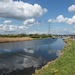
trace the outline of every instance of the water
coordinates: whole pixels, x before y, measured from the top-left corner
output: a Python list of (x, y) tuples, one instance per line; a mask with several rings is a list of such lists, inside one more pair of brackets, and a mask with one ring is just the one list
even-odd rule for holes
[(54, 39), (49, 39), (37, 40), (29, 41), (21, 42), (5, 43), (1, 43), (0, 46), (0, 75), (30, 75), (36, 71), (34, 70), (40, 68), (48, 62), (54, 60), (60, 55), (61, 51), (65, 45), (65, 44), (62, 39), (57, 39), (58, 38)]

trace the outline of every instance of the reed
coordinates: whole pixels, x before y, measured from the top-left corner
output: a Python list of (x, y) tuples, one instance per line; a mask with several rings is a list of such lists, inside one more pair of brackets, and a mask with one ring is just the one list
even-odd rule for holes
[(0, 43), (1, 43), (14, 42), (25, 41), (29, 41), (34, 40), (32, 38), (28, 37), (17, 37), (13, 38), (7, 37), (0, 37)]

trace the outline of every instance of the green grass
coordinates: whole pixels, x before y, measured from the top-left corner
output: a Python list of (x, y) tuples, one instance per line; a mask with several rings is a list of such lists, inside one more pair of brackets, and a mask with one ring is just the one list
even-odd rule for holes
[(73, 40), (67, 40), (69, 41), (62, 51), (61, 55), (59, 56), (61, 57), (59, 57), (54, 61), (48, 64), (41, 69), (37, 71), (36, 71), (34, 75), (75, 75), (75, 41)]

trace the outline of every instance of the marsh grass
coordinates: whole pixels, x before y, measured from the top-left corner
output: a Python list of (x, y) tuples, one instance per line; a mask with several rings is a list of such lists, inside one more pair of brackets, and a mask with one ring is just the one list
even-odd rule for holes
[(28, 37), (0, 37), (0, 43), (2, 43), (13, 42), (26, 41), (34, 40), (32, 38)]

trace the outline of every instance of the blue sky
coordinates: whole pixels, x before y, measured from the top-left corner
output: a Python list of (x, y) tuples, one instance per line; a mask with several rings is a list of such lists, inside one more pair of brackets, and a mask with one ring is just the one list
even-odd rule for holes
[[(48, 21), (50, 20), (50, 33), (53, 34), (74, 34), (75, 32), (75, 0), (4, 0), (0, 1), (0, 11), (1, 9), (0, 14), (0, 34), (18, 34), (22, 33), (29, 34), (33, 34), (35, 33), (42, 34), (46, 33), (47, 35), (48, 31), (48, 25), (49, 25)], [(1, 6), (5, 6), (5, 8), (3, 7)], [(29, 4), (26, 4), (27, 3)]]

